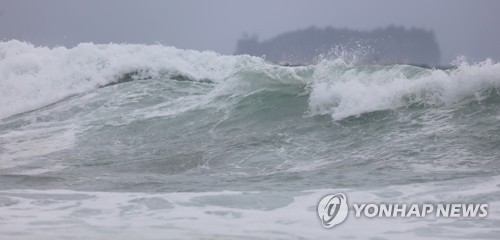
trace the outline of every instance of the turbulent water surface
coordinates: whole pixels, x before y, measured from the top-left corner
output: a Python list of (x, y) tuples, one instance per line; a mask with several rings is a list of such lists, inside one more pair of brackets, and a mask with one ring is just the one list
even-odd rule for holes
[[(478, 239), (496, 239), (500, 234), (500, 64), (488, 61), (472, 64), (462, 61), (449, 70), (429, 69), (406, 65), (379, 66), (350, 64), (340, 60), (323, 60), (311, 66), (285, 67), (271, 64), (262, 59), (248, 56), (229, 56), (158, 46), (109, 44), (105, 45), (81, 44), (74, 48), (43, 48), (16, 41), (0, 42), (0, 236), (4, 239), (82, 239), (97, 238), (138, 239), (192, 238), (315, 239), (321, 237), (409, 239), (421, 238), (448, 239), (459, 237)], [(465, 218), (445, 218), (371, 219), (351, 217), (335, 229), (323, 229), (316, 214), (316, 206), (321, 196), (337, 192), (347, 193), (349, 201), (418, 203), (427, 202), (453, 202), (489, 203), (488, 217), (483, 219)]]

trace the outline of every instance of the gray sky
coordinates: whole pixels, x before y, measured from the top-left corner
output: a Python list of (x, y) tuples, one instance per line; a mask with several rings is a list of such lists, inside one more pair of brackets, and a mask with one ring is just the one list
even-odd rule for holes
[(16, 39), (29, 41), (37, 45), (61, 45), (72, 46), (80, 42), (106, 43), (111, 42), (144, 43), (160, 43), (177, 47), (202, 50), (209, 49), (225, 54), (232, 54), (236, 46), (236, 42), (244, 33), (257, 34), (262, 39), (268, 39), (286, 31), (296, 30), (314, 25), (320, 27), (332, 26), (338, 28), (347, 28), (359, 30), (368, 30), (393, 25), (431, 29), (435, 31), (441, 50), (443, 64), (448, 63), (458, 55), (462, 54), (474, 60), (484, 60), (487, 56), (500, 61), (500, 1), (492, 0), (420, 0), (416, 1), (384, 0), (349, 1), (299, 0), (197, 0), (160, 1), (146, 0), (81, 0), (0, 0), (0, 39), (5, 40)]

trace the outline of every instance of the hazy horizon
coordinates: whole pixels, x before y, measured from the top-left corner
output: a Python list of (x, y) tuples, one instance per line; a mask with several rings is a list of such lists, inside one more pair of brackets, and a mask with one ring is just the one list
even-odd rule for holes
[(410, 28), (414, 27), (435, 31), (437, 40), (441, 48), (442, 64), (450, 63), (456, 56), (463, 55), (478, 62), (487, 58), (500, 59), (500, 48), (496, 47), (500, 39), (500, 32), (496, 31), (500, 16), (497, 12), (500, 8), (500, 1), (416, 1), (412, 2), (388, 1), (254, 1), (250, 2), (221, 0), (211, 1), (126, 1), (60, 1), (56, 0), (40, 1), (27, 0), (15, 1), (1, 0), (0, 5), (0, 38), (4, 41), (14, 39), (27, 41), (37, 45), (54, 46), (58, 45), (73, 46), (81, 42), (108, 43), (142, 43), (146, 44), (159, 43), (186, 49), (211, 50), (224, 54), (234, 54), (237, 40), (245, 34), (256, 34), (262, 40), (269, 39), (284, 32), (302, 29), (312, 26), (320, 27), (347, 28), (355, 30), (371, 30), (392, 25)]

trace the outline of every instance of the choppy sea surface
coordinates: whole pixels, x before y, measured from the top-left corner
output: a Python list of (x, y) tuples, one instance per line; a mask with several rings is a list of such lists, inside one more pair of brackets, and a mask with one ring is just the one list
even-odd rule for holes
[[(323, 59), (313, 65), (292, 67), (278, 66), (255, 56), (231, 56), (153, 45), (111, 44), (81, 44), (73, 48), (48, 48), (17, 41), (0, 42), (0, 239), (316, 239), (320, 238), (373, 239), (497, 239), (500, 234), (500, 65), (490, 60), (474, 63), (459, 59), (451, 69), (430, 69), (407, 65), (359, 65), (336, 59)], [(350, 202), (433, 203), (489, 203), (488, 218), (357, 218), (351, 215), (345, 222), (332, 229), (323, 229), (315, 209), (322, 196), (339, 192), (346, 193)]]

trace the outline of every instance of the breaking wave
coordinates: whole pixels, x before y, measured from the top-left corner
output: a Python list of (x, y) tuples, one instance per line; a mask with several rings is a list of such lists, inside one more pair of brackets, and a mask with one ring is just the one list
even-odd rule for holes
[(0, 43), (0, 118), (5, 118), (10, 116), (42, 107), (73, 95), (89, 92), (98, 88), (129, 81), (155, 79), (202, 82), (217, 85), (210, 94), (216, 97), (220, 95), (241, 94), (246, 95), (250, 92), (263, 91), (279, 92), (291, 85), (295, 95), (305, 94), (308, 96), (309, 113), (313, 115), (329, 115), (336, 120), (369, 112), (406, 107), (435, 107), (454, 104), (471, 100), (479, 101), (496, 96), (500, 86), (500, 64), (489, 60), (473, 64), (459, 60), (451, 69), (430, 69), (407, 65), (357, 65), (338, 59), (324, 59), (313, 65), (293, 67), (279, 66), (268, 62), (264, 59), (245, 55), (235, 56), (226, 56), (207, 51), (184, 50), (158, 45), (114, 44), (100, 44), (84, 43), (72, 48), (58, 47), (54, 48), (38, 47), (28, 43), (13, 40)]

